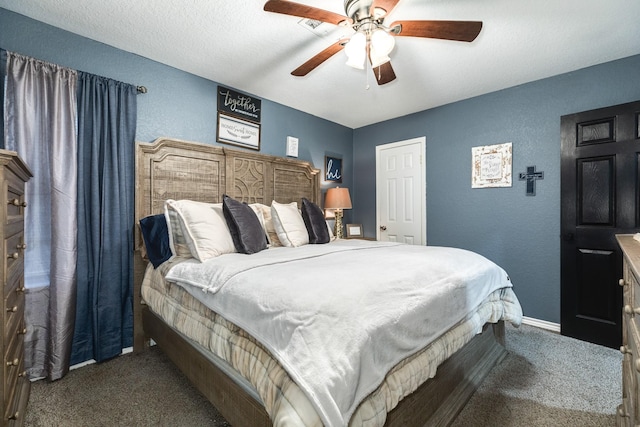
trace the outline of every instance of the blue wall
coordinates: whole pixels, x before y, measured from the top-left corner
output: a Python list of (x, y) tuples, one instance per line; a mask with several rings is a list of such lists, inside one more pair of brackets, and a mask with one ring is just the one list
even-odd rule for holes
[[(526, 316), (560, 323), (560, 116), (568, 114), (633, 101), (640, 99), (640, 56), (634, 56), (481, 96), (354, 130), (354, 184), (353, 217), (355, 222), (362, 223), (366, 235), (375, 236), (375, 146), (426, 135), (427, 205), (427, 240), (429, 245), (455, 246), (477, 251), (501, 265), (510, 275)], [(513, 142), (513, 186), (509, 188), (471, 189), (471, 147)], [(525, 196), (525, 183), (518, 180), (518, 174), (534, 164), (538, 171), (544, 171), (544, 180), (537, 181), (537, 194), (534, 198)]]
[[(343, 156), (345, 174), (343, 185), (351, 188), (354, 209), (346, 214), (346, 221), (362, 223), (367, 236), (375, 236), (375, 145), (421, 136), (427, 137), (427, 237), (429, 244), (463, 247), (479, 252), (503, 266), (511, 276), (527, 316), (555, 322), (560, 320), (560, 116), (577, 112), (640, 99), (640, 55), (493, 93), (354, 130), (263, 99), (261, 152), (281, 156), (285, 154), (286, 135), (300, 138), (300, 159), (309, 160), (322, 170), (325, 154)], [(76, 35), (0, 8), (0, 47), (59, 64), (147, 87), (150, 93), (139, 96), (137, 139), (145, 142), (163, 136), (216, 144), (216, 83)], [(513, 188), (471, 190), (471, 147), (513, 142)], [(517, 174), (532, 164), (545, 173), (545, 179), (537, 182), (537, 197), (526, 197), (524, 183), (517, 180)]]
[[(77, 35), (9, 11), (0, 7), (0, 47), (4, 49), (72, 68), (147, 87), (149, 93), (138, 96), (138, 108), (137, 141), (151, 141), (162, 136), (207, 143), (216, 144), (217, 104), (216, 91), (217, 83)], [(324, 173), (324, 154), (343, 156), (343, 186), (351, 187), (352, 181), (352, 129), (262, 98), (261, 141), (261, 153), (285, 156), (286, 136), (299, 137), (299, 159), (310, 161)], [(332, 187), (327, 183), (323, 183), (323, 187)]]

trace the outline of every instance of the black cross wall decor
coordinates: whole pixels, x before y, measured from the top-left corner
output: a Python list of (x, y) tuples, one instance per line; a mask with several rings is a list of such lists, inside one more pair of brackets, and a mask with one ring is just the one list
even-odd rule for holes
[(519, 173), (519, 180), (526, 180), (526, 196), (536, 196), (536, 186), (535, 184), (537, 179), (544, 179), (544, 172), (541, 171), (535, 172), (536, 166), (527, 166), (527, 173)]

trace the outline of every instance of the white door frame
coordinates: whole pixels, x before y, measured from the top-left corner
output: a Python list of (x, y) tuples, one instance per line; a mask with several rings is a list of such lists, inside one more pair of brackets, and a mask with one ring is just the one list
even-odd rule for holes
[(420, 189), (421, 223), (423, 224), (421, 236), (422, 241), (421, 244), (426, 246), (427, 242), (426, 205), (426, 136), (405, 140), (376, 146), (376, 238), (380, 241), (380, 208), (379, 204), (381, 199), (381, 190), (382, 186), (380, 182), (380, 156), (382, 150), (396, 148), (402, 146), (414, 144), (420, 144), (420, 150), (421, 154), (420, 163), (421, 166), (420, 171)]

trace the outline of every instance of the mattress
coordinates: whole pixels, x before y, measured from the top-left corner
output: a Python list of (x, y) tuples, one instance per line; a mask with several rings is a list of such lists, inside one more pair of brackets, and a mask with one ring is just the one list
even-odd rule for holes
[[(229, 367), (247, 380), (254, 394), (260, 397), (275, 426), (319, 426), (324, 425), (313, 404), (267, 349), (241, 328), (212, 311), (181, 287), (164, 281), (164, 275), (174, 266), (185, 260), (177, 258), (154, 270), (151, 266), (147, 269), (142, 288), (143, 299), (152, 311), (164, 319), (166, 323), (199, 345), (207, 349)], [(438, 366), (480, 332), (485, 323), (506, 320), (518, 325), (522, 315), (518, 301), (511, 288), (502, 288), (493, 292), (471, 313), (425, 348), (403, 360), (388, 372), (381, 384), (359, 404), (349, 420), (349, 426), (382, 426), (385, 422), (387, 413), (393, 409), (403, 397), (413, 392), (424, 382), (435, 375)]]

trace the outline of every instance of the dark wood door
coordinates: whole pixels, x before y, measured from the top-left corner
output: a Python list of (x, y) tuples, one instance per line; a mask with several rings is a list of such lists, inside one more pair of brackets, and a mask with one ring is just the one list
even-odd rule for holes
[(640, 224), (639, 205), (640, 126), (639, 121), (640, 101), (561, 117), (561, 334), (618, 349), (622, 339), (622, 288), (617, 284), (622, 275), (622, 256), (615, 239), (615, 234), (637, 232)]

